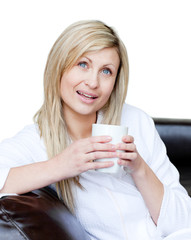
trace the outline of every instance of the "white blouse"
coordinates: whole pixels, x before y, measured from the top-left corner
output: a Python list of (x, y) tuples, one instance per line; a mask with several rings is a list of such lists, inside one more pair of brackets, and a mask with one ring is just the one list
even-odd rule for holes
[[(155, 173), (160, 180), (164, 185), (164, 195), (157, 226), (153, 222), (146, 207), (143, 199), (136, 187), (130, 175), (122, 168), (118, 177), (96, 171), (90, 170), (80, 175), (80, 182), (84, 188), (83, 190), (77, 187), (73, 188), (76, 207), (76, 215), (82, 225), (89, 235), (92, 240), (136, 240), (165, 239), (166, 235), (171, 240), (170, 235), (176, 231), (186, 233), (190, 238), (184, 238), (182, 234), (181, 240), (191, 239), (191, 204), (191, 200), (186, 191), (179, 183), (179, 173), (169, 160), (166, 154), (166, 149), (156, 130), (152, 119), (141, 110), (129, 105), (125, 104), (123, 110), (121, 121), (121, 125), (128, 126), (128, 134), (134, 137), (138, 152)], [(5, 182), (10, 168), (31, 163), (47, 160), (46, 150), (43, 141), (40, 137), (37, 125), (31, 125), (26, 127), (14, 137), (3, 141), (0, 145), (0, 190)]]

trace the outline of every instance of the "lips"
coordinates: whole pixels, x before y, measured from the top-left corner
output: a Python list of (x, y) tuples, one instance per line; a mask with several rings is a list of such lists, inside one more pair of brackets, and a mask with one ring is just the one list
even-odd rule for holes
[(94, 99), (98, 98), (98, 96), (94, 94), (90, 93), (83, 92), (78, 90), (77, 93), (78, 94), (83, 97), (84, 97), (88, 99)]

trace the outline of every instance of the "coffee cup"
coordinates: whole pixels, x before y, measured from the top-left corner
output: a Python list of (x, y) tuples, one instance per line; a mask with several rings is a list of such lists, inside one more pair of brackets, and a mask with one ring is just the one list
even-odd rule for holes
[[(92, 127), (92, 136), (101, 136), (105, 135), (113, 137), (111, 138), (113, 139), (109, 142), (112, 144), (117, 144), (121, 142), (122, 142), (122, 137), (127, 135), (128, 133), (128, 128), (125, 126), (114, 125), (102, 124), (93, 124)], [(105, 168), (96, 169), (96, 171), (113, 174), (116, 175), (120, 172), (121, 167), (117, 162), (118, 158), (105, 158), (101, 159), (94, 160), (97, 161), (103, 162), (106, 161), (113, 161), (114, 163), (113, 167)], [(116, 151), (120, 151), (122, 150), (118, 150)]]

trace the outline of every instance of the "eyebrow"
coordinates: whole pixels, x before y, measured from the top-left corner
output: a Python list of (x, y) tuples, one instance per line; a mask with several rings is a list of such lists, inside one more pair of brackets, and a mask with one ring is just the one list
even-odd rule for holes
[[(105, 67), (110, 65), (114, 67), (116, 70), (116, 67), (111, 63), (106, 64), (102, 65)], [(92, 63), (92, 61), (89, 57), (85, 56), (80, 57), (82, 58), (86, 58), (87, 59)]]
[(86, 56), (82, 56), (81, 58), (85, 58), (88, 59), (92, 64), (92, 60)]

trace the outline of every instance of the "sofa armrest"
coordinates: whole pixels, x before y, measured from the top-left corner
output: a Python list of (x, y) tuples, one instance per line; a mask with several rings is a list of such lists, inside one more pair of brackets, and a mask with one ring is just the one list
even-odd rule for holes
[(89, 238), (77, 220), (69, 211), (65, 206), (58, 198), (54, 190), (48, 187), (42, 189), (33, 191), (29, 193), (21, 195), (15, 196), (7, 196), (0, 199), (0, 240), (19, 240), (23, 239), (32, 240), (40, 240), (44, 239), (49, 240), (88, 240)]

